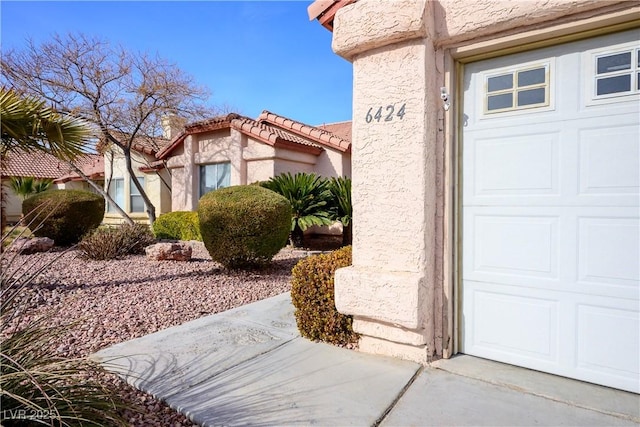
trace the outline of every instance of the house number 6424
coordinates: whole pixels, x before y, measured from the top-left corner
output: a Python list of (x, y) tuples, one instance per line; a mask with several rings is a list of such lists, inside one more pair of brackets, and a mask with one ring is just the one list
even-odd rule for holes
[(379, 122), (382, 120), (387, 122), (392, 120), (397, 116), (401, 121), (405, 114), (405, 105), (407, 104), (403, 104), (396, 112), (395, 105), (388, 105), (385, 107), (379, 106), (375, 112), (374, 111), (375, 107), (371, 107), (368, 111), (365, 118), (367, 123), (370, 123), (375, 120), (375, 121)]

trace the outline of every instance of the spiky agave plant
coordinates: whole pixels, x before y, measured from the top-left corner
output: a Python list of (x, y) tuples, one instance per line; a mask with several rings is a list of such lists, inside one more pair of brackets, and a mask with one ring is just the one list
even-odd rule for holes
[[(55, 326), (47, 325), (47, 316), (35, 317), (17, 301), (24, 288), (30, 286), (39, 275), (60, 258), (55, 257), (43, 265), (37, 266), (29, 257), (25, 262), (14, 251), (8, 250), (0, 255), (0, 321), (2, 325), (0, 336), (0, 424), (6, 426), (38, 425), (61, 426), (126, 426), (126, 421), (119, 415), (126, 406), (119, 397), (116, 391), (102, 384), (96, 379), (103, 371), (99, 365), (87, 358), (68, 359), (55, 354), (54, 345), (66, 332), (69, 325)], [(2, 236), (2, 241), (7, 237), (8, 233)]]
[(297, 173), (293, 176), (289, 173), (284, 173), (261, 183), (262, 186), (284, 196), (292, 204), (292, 215), (291, 238), (293, 246), (302, 247), (304, 231), (314, 225), (328, 225), (332, 223), (329, 207), (330, 195), (327, 179), (312, 173)]

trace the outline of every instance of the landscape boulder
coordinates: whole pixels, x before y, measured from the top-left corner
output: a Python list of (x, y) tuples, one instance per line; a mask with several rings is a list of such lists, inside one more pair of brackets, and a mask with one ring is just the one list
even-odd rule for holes
[(161, 261), (161, 260), (190, 261), (192, 254), (192, 248), (190, 244), (182, 242), (176, 243), (159, 243), (151, 245), (145, 248), (146, 255), (149, 259)]
[(54, 240), (47, 237), (37, 237), (31, 238), (21, 237), (14, 240), (7, 250), (11, 252), (17, 252), (23, 254), (32, 254), (40, 252), (45, 252), (51, 249), (54, 245)]

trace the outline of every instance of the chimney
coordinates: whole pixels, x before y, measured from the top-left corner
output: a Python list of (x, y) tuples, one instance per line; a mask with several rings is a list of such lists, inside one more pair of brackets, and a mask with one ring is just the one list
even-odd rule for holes
[(163, 130), (163, 137), (166, 139), (171, 140), (184, 131), (184, 128), (187, 120), (174, 114), (168, 114), (162, 117), (161, 123)]

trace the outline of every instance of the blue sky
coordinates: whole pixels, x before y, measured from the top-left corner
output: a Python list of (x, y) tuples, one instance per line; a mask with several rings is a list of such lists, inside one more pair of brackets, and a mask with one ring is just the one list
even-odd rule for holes
[(0, 4), (2, 49), (21, 48), (29, 37), (38, 42), (54, 34), (81, 33), (103, 37), (130, 49), (157, 53), (193, 76), (198, 84), (208, 87), (212, 93), (210, 104), (226, 105), (236, 112), (255, 118), (264, 109), (313, 125), (351, 119), (352, 65), (331, 51), (331, 33), (316, 22), (308, 20), (307, 7), (311, 1), (121, 1), (95, 1), (39, 2), (2, 0)]

